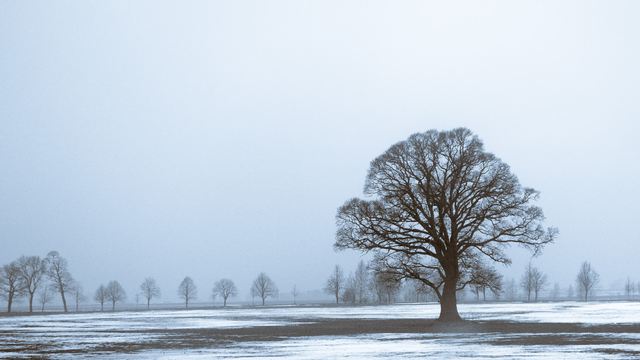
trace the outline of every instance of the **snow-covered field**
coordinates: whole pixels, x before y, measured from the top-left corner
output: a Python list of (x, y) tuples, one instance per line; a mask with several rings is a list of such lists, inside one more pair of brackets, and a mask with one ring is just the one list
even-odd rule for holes
[[(176, 359), (248, 358), (271, 356), (308, 359), (339, 357), (362, 358), (378, 357), (383, 358), (492, 358), (510, 359), (527, 358), (626, 359), (640, 353), (640, 332), (588, 333), (589, 326), (612, 324), (640, 324), (640, 302), (608, 302), (590, 303), (562, 302), (532, 304), (516, 303), (462, 304), (458, 308), (464, 318), (470, 320), (492, 320), (517, 322), (582, 324), (586, 330), (584, 334), (574, 332), (570, 334), (544, 333), (527, 334), (515, 333), (384, 333), (326, 336), (301, 336), (284, 338), (277, 341), (247, 341), (201, 348), (132, 348), (132, 352), (114, 354), (102, 347), (106, 344), (133, 345), (162, 342), (169, 332), (183, 330), (212, 329), (232, 329), (308, 323), (330, 319), (433, 319), (439, 314), (438, 304), (408, 304), (385, 306), (343, 307), (304, 307), (230, 308), (226, 309), (68, 314), (0, 317), (0, 358), (46, 357), (51, 358)], [(570, 339), (563, 344), (522, 344), (514, 339), (544, 337), (561, 336)], [(588, 337), (594, 341), (579, 341)]]

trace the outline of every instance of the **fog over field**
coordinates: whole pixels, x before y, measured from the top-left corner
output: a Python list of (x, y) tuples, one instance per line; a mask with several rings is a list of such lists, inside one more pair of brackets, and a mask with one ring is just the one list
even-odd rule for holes
[[(322, 289), (335, 263), (351, 272), (363, 255), (354, 251), (334, 251), (336, 209), (348, 199), (361, 195), (369, 163), (393, 144), (417, 132), (468, 127), (483, 140), (486, 149), (508, 163), (523, 185), (539, 189), (547, 224), (559, 228), (559, 237), (533, 262), (564, 289), (574, 282), (580, 264), (587, 259), (600, 272), (602, 289), (622, 289), (627, 277), (638, 280), (638, 179), (640, 175), (639, 118), (640, 49), (638, 16), (640, 3), (632, 1), (488, 2), (233, 1), (39, 2), (5, 1), (0, 6), (0, 265), (24, 255), (44, 255), (55, 249), (68, 260), (71, 273), (91, 295), (98, 285), (117, 279), (132, 297), (145, 277), (154, 276), (162, 290), (162, 301), (178, 301), (177, 285), (188, 274), (201, 289), (200, 300), (206, 301), (215, 280), (233, 278), (242, 300), (247, 300), (252, 279), (264, 270), (286, 296), (294, 285), (303, 291)], [(531, 255), (515, 246), (508, 251), (514, 261), (512, 267), (498, 267), (506, 278), (519, 279)]]

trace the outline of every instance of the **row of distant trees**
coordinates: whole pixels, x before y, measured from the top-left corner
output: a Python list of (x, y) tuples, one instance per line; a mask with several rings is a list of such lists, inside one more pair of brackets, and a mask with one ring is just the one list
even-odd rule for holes
[[(327, 280), (323, 291), (335, 298), (335, 303), (357, 304), (376, 303), (383, 304), (395, 302), (402, 293), (404, 301), (436, 301), (437, 297), (430, 288), (417, 279), (402, 279), (376, 267), (374, 262), (368, 263), (360, 261), (354, 272), (347, 275), (339, 265), (335, 266)], [(487, 299), (487, 293), (492, 294), (494, 299), (504, 298), (508, 300), (517, 300), (519, 287), (527, 302), (537, 302), (543, 290), (546, 290), (549, 284), (548, 277), (538, 268), (529, 263), (526, 268), (518, 285), (514, 280), (503, 281), (503, 276), (499, 274), (492, 268), (484, 268), (474, 274), (469, 289), (478, 301)], [(584, 261), (581, 265), (576, 278), (576, 285), (581, 299), (586, 301), (592, 296), (593, 290), (599, 281), (599, 275), (589, 262)], [(559, 285), (555, 283), (552, 293), (556, 299), (559, 295)], [(634, 288), (629, 279), (625, 288), (628, 295)], [(567, 297), (574, 298), (573, 289), (571, 285)]]
[[(115, 310), (116, 304), (126, 300), (126, 292), (118, 281), (112, 280), (106, 286), (100, 285), (96, 291), (93, 299), (100, 304), (102, 312), (106, 302), (110, 302), (112, 306), (112, 311)], [(268, 298), (277, 296), (278, 292), (277, 287), (271, 278), (264, 273), (260, 273), (253, 282), (250, 291), (253, 298), (258, 297), (264, 306)], [(237, 296), (237, 288), (233, 281), (225, 278), (217, 281), (214, 285), (212, 291), (212, 298), (220, 297), (223, 302), (223, 306), (226, 307), (228, 299)], [(184, 302), (185, 308), (189, 308), (190, 302), (197, 299), (198, 293), (198, 289), (194, 281), (191, 277), (187, 276), (179, 284), (177, 293)], [(148, 308), (149, 310), (151, 301), (156, 298), (160, 297), (161, 291), (155, 279), (151, 277), (146, 277), (140, 286), (141, 294), (145, 300)]]
[(401, 280), (390, 273), (373, 268), (371, 263), (367, 264), (360, 260), (354, 272), (346, 275), (340, 266), (336, 265), (327, 280), (324, 289), (326, 293), (334, 297), (336, 304), (341, 302), (351, 304), (381, 303), (382, 304), (394, 302), (401, 287)]
[[(86, 300), (82, 287), (70, 274), (67, 261), (57, 251), (51, 251), (44, 259), (37, 256), (23, 256), (0, 268), (0, 294), (7, 302), (7, 311), (11, 312), (13, 303), (17, 298), (26, 297), (29, 305), (29, 312), (33, 312), (33, 305), (36, 300), (43, 311), (44, 307), (56, 294), (60, 297), (65, 313), (68, 309), (67, 300), (70, 296), (75, 302), (76, 312), (80, 302)], [(338, 264), (333, 268), (324, 288), (325, 292), (334, 297), (336, 303), (357, 304), (378, 303), (383, 304), (395, 302), (402, 291), (405, 295), (405, 300), (432, 300), (437, 299), (431, 288), (417, 279), (401, 279), (395, 274), (376, 267), (374, 262), (367, 263), (360, 261), (355, 270), (347, 275)], [(501, 275), (491, 268), (485, 268), (476, 272), (470, 284), (470, 288), (477, 300), (485, 300), (488, 292), (496, 298), (504, 297), (508, 300), (516, 300), (517, 286), (513, 279), (504, 283)], [(519, 283), (527, 301), (538, 301), (540, 294), (549, 284), (547, 275), (529, 262)], [(112, 310), (127, 298), (126, 292), (118, 281), (114, 280), (99, 286), (94, 295), (94, 299), (103, 311), (105, 303), (110, 303)], [(582, 299), (587, 302), (599, 280), (599, 276), (589, 262), (583, 262), (576, 277), (576, 285)], [(268, 298), (278, 297), (278, 289), (274, 281), (264, 273), (260, 273), (254, 280), (250, 289), (252, 299), (258, 298), (264, 306)], [(214, 285), (211, 293), (213, 298), (220, 297), (225, 307), (229, 299), (237, 296), (238, 291), (233, 281), (229, 279), (220, 279)], [(178, 294), (187, 309), (192, 301), (197, 299), (198, 290), (194, 280), (187, 275), (178, 286)], [(162, 291), (153, 277), (146, 277), (140, 286), (140, 293), (149, 308), (152, 301), (160, 297)], [(636, 289), (631, 281), (627, 280), (625, 287), (628, 296)], [(298, 291), (295, 285), (291, 293), (295, 303)], [(553, 292), (556, 296), (559, 291), (556, 283)], [(568, 297), (573, 297), (573, 291), (571, 286)]]
[(637, 296), (640, 295), (640, 281), (637, 282), (633, 281), (629, 278), (628, 277), (624, 286), (624, 291), (627, 298), (628, 299), (632, 299)]
[[(50, 251), (44, 259), (39, 256), (23, 256), (7, 264), (0, 267), (0, 298), (7, 300), (7, 312), (11, 312), (14, 304), (19, 298), (27, 298), (29, 312), (33, 312), (35, 301), (40, 307), (43, 312), (45, 305), (53, 300), (54, 296), (58, 294), (61, 300), (64, 312), (68, 312), (68, 300), (70, 296), (75, 302), (75, 308), (78, 312), (79, 303), (86, 300), (82, 286), (73, 277), (70, 273), (67, 260), (56, 251)], [(127, 300), (126, 291), (118, 281), (112, 280), (105, 285), (101, 285), (95, 290), (94, 299), (103, 311), (105, 303), (111, 303), (111, 309), (115, 310), (117, 304)], [(266, 273), (260, 273), (253, 282), (250, 291), (252, 298), (259, 298), (263, 306), (269, 298), (278, 296), (278, 289), (274, 281)], [(225, 307), (230, 298), (237, 296), (238, 290), (233, 281), (229, 279), (221, 279), (214, 284), (212, 291), (212, 298), (220, 297)], [(178, 286), (178, 294), (188, 308), (191, 301), (197, 299), (197, 287), (193, 279), (187, 275)], [(140, 284), (140, 294), (146, 301), (148, 309), (152, 301), (161, 296), (161, 290), (154, 278), (148, 277)]]
[[(575, 280), (579, 295), (582, 300), (588, 301), (600, 279), (599, 275), (589, 262), (585, 261), (581, 265)], [(547, 287), (548, 282), (546, 275), (536, 268), (529, 265), (525, 273), (521, 282), (521, 285), (526, 292), (529, 300), (531, 300), (531, 293), (534, 292), (534, 301), (538, 301), (538, 295), (540, 291)], [(558, 290), (556, 287), (552, 293), (556, 296), (558, 296)], [(569, 292), (572, 294), (566, 294), (570, 297), (573, 297), (572, 291)]]
[[(529, 263), (526, 268), (520, 280), (519, 286), (522, 290), (526, 301), (538, 301), (542, 291), (547, 290), (550, 284), (547, 276), (538, 268)], [(600, 276), (588, 261), (582, 263), (576, 276), (575, 283), (578, 293), (578, 297), (587, 302), (593, 294), (594, 288), (599, 282)], [(503, 292), (507, 300), (514, 300), (517, 296), (517, 286), (514, 280), (510, 280), (505, 284)], [(550, 292), (551, 299), (555, 300), (561, 297), (559, 285), (556, 282)], [(566, 298), (575, 298), (574, 287), (570, 285), (567, 291)], [(494, 295), (499, 296), (499, 293)]]

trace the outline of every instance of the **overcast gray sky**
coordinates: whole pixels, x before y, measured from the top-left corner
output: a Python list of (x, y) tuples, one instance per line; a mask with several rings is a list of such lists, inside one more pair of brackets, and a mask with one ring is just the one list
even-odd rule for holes
[[(235, 280), (244, 298), (255, 274), (265, 270), (285, 293), (295, 284), (304, 290), (321, 288), (335, 262), (351, 271), (361, 255), (333, 250), (336, 208), (349, 198), (361, 194), (369, 162), (394, 143), (420, 131), (468, 126), (484, 140), (487, 149), (511, 165), (523, 184), (540, 190), (548, 224), (559, 227), (560, 237), (536, 262), (554, 283), (570, 284), (581, 261), (590, 260), (607, 284), (623, 281), (628, 275), (640, 281), (638, 215), (640, 80), (640, 1), (481, 1), (455, 2), (393, 1), (2, 1), (0, 9), (0, 265), (25, 254), (44, 255), (54, 248), (68, 259), (73, 275), (92, 293), (99, 283), (119, 278), (131, 296), (146, 275), (158, 278), (165, 300), (175, 299), (178, 282), (186, 275), (193, 276), (204, 300), (215, 280), (225, 276)], [(515, 262), (506, 277), (520, 277), (527, 255), (514, 249)]]

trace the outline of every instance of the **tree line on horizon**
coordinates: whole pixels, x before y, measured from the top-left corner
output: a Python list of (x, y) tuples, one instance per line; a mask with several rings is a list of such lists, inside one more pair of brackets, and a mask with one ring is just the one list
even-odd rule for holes
[[(71, 297), (75, 302), (75, 310), (78, 311), (80, 302), (87, 300), (82, 286), (70, 273), (67, 260), (56, 251), (50, 251), (44, 259), (39, 256), (23, 256), (11, 262), (0, 267), (0, 297), (7, 301), (7, 312), (11, 314), (14, 303), (19, 299), (25, 297), (28, 302), (28, 312), (32, 313), (34, 308), (34, 300), (40, 306), (41, 313), (45, 309), (45, 305), (51, 302), (56, 293), (60, 296), (64, 312), (68, 312), (68, 298)], [(117, 304), (127, 300), (127, 295), (122, 285), (116, 280), (111, 280), (105, 285), (100, 285), (96, 290), (93, 298), (100, 306), (100, 310), (104, 311), (105, 303), (111, 303), (111, 310), (115, 311)], [(265, 305), (267, 299), (278, 296), (278, 289), (274, 281), (266, 273), (261, 272), (254, 280), (250, 289), (251, 297), (261, 299), (261, 304)], [(238, 295), (238, 289), (232, 280), (224, 278), (214, 282), (211, 295), (213, 299), (219, 296), (223, 302), (225, 308), (229, 299)], [(197, 286), (191, 277), (186, 276), (179, 285), (177, 292), (187, 308), (191, 302), (197, 298)], [(140, 295), (144, 298), (149, 309), (152, 300), (161, 296), (160, 288), (155, 279), (151, 277), (146, 277), (140, 286)]]
[[(356, 267), (354, 271), (347, 275), (339, 265), (335, 265), (329, 276), (323, 289), (325, 293), (332, 296), (336, 304), (390, 304), (398, 301), (413, 302), (437, 301), (437, 296), (429, 287), (414, 279), (402, 279), (391, 273), (386, 273), (375, 267), (372, 262), (366, 263), (361, 260)], [(467, 289), (477, 301), (487, 301), (487, 293), (491, 293), (493, 300), (498, 300), (535, 302), (539, 301), (541, 292), (547, 289), (549, 284), (547, 276), (538, 268), (529, 263), (526, 267), (518, 284), (512, 279), (504, 281), (503, 276), (494, 271), (485, 272), (478, 274), (475, 283)], [(592, 296), (595, 287), (599, 282), (599, 275), (593, 268), (589, 262), (585, 261), (581, 265), (575, 280), (579, 298), (584, 301), (588, 301)], [(559, 286), (556, 282), (551, 292), (551, 300), (561, 299)], [(575, 298), (573, 288), (570, 284), (567, 294), (564, 298), (569, 299)], [(456, 294), (460, 298), (465, 297), (465, 292), (461, 290)], [(626, 290), (630, 287), (628, 280)]]
[[(126, 300), (126, 293), (124, 289), (118, 281), (112, 280), (106, 285), (100, 285), (96, 291), (93, 299), (100, 304), (100, 310), (104, 312), (104, 306), (105, 302), (110, 302), (112, 311), (114, 311), (117, 303)], [(254, 280), (250, 289), (251, 295), (260, 299), (263, 306), (268, 298), (277, 296), (278, 290), (275, 284), (267, 274), (261, 272)], [(236, 285), (231, 279), (224, 278), (215, 282), (211, 294), (211, 298), (215, 300), (218, 296), (223, 300), (223, 307), (226, 307), (229, 299), (237, 296), (238, 292)], [(198, 288), (194, 281), (191, 277), (186, 276), (178, 286), (177, 294), (184, 302), (186, 310), (191, 302), (197, 299), (198, 293)], [(151, 277), (146, 277), (140, 286), (140, 294), (146, 302), (147, 309), (150, 309), (151, 300), (161, 296), (161, 290), (155, 279)]]
[[(45, 305), (53, 300), (54, 295), (58, 294), (62, 302), (64, 311), (68, 311), (68, 297), (73, 300), (77, 312), (80, 302), (87, 300), (82, 287), (70, 274), (67, 261), (56, 251), (50, 251), (44, 259), (37, 256), (23, 256), (0, 268), (0, 297), (7, 300), (7, 312), (11, 312), (15, 300), (22, 297), (27, 299), (29, 312), (33, 312), (34, 302), (44, 311)], [(438, 298), (429, 287), (414, 279), (403, 279), (377, 268), (373, 261), (367, 263), (360, 261), (353, 272), (347, 275), (339, 265), (335, 265), (323, 289), (325, 293), (332, 296), (337, 304), (357, 305), (368, 304), (390, 304), (398, 301), (402, 291), (404, 301), (434, 301)], [(490, 271), (478, 274), (474, 283), (469, 290), (478, 300), (486, 300), (487, 291), (491, 293), (495, 299), (514, 301), (519, 299), (517, 292), (521, 289), (525, 301), (537, 302), (541, 291), (549, 286), (547, 275), (529, 262), (518, 284), (512, 279), (503, 282), (503, 276), (494, 271)], [(105, 303), (110, 304), (113, 312), (117, 305), (127, 299), (126, 291), (118, 281), (112, 280), (96, 289), (93, 298), (103, 312)], [(582, 300), (587, 302), (599, 280), (599, 275), (586, 260), (582, 264), (576, 277), (576, 287)], [(260, 273), (254, 280), (250, 289), (252, 299), (258, 298), (264, 307), (268, 298), (278, 297), (279, 292), (275, 283), (266, 273)], [(237, 296), (238, 289), (232, 280), (224, 278), (215, 282), (211, 291), (212, 300), (219, 296), (226, 308), (228, 300)], [(142, 296), (149, 310), (152, 301), (160, 297), (161, 291), (154, 277), (146, 277), (139, 287), (140, 291), (136, 296)], [(178, 286), (177, 292), (188, 310), (190, 302), (197, 299), (198, 289), (192, 278), (187, 275)], [(635, 290), (633, 283), (628, 279), (624, 289), (628, 296)], [(559, 298), (559, 287), (556, 283), (551, 293), (552, 300)], [(299, 293), (295, 284), (291, 292), (294, 304)], [(573, 287), (569, 286), (566, 298), (574, 298)], [(459, 292), (458, 296), (465, 296)]]

